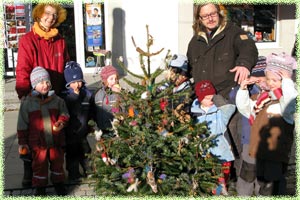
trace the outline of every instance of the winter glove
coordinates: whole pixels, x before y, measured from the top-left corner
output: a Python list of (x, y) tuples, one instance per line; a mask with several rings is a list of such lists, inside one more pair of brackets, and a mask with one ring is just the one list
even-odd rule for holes
[(59, 132), (60, 131), (64, 128), (65, 124), (63, 121), (59, 120), (58, 121), (54, 123), (53, 128), (53, 129), (55, 132)]
[(18, 150), (20, 155), (25, 155), (29, 154), (30, 151), (28, 145), (26, 144), (24, 145), (19, 145), (19, 146)]

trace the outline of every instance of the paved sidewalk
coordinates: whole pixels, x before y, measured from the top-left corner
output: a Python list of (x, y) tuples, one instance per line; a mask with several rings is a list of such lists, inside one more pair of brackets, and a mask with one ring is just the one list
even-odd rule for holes
[[(18, 145), (16, 133), (16, 127), (19, 107), (20, 103), (18, 99), (17, 95), (15, 91), (15, 78), (7, 78), (1, 83), (4, 89), (3, 93), (4, 97), (3, 99), (4, 107), (4, 135), (3, 133), (4, 141), (4, 181), (4, 196), (29, 196), (34, 194), (34, 188), (24, 188), (21, 183), (23, 175), (23, 161), (19, 158), (18, 149)], [(88, 183), (83, 181), (82, 183), (72, 184), (66, 182), (66, 186), (69, 196), (95, 196), (94, 188)], [(88, 87), (94, 89), (98, 87), (99, 83), (99, 75), (94, 77), (90, 75), (85, 76)], [(53, 186), (50, 182), (46, 189), (47, 195), (51, 195), (51, 196), (56, 194)], [(94, 145), (94, 140), (93, 136), (89, 136), (89, 140), (93, 148)]]

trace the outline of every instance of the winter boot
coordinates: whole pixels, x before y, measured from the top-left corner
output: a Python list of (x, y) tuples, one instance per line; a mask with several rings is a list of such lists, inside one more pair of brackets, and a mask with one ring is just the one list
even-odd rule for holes
[(59, 182), (59, 183), (52, 184), (54, 185), (54, 189), (55, 189), (57, 195), (60, 196), (65, 196), (67, 195), (67, 191), (63, 182)]
[(71, 182), (78, 182), (82, 181), (80, 179), (82, 176), (79, 171), (79, 162), (76, 158), (75, 160), (66, 159), (66, 168), (68, 172), (68, 180)]
[(46, 188), (44, 187), (37, 187), (35, 191), (35, 194), (33, 195), (38, 196), (46, 196)]
[(88, 176), (92, 171), (92, 169), (90, 163), (90, 159), (86, 158), (81, 160), (80, 159), (80, 164), (83, 170), (83, 175), (84, 177), (88, 177)]
[(32, 183), (32, 178), (33, 174), (32, 169), (32, 161), (30, 160), (23, 160), (24, 166), (24, 174), (22, 182), (22, 186), (25, 187), (31, 187)]

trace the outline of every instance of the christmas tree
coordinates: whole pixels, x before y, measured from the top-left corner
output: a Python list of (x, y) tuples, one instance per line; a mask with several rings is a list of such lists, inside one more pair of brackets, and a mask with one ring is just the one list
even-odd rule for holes
[[(116, 114), (113, 124), (114, 137), (104, 137), (97, 141), (96, 150), (91, 156), (93, 163), (93, 168), (92, 177), (95, 181), (95, 189), (98, 195), (165, 195), (188, 196), (211, 195), (213, 190), (218, 187), (218, 179), (221, 175), (221, 166), (214, 157), (210, 156), (207, 150), (212, 144), (212, 140), (205, 124), (195, 124), (186, 110), (182, 109), (191, 102), (191, 89), (177, 94), (173, 94), (172, 86), (168, 87), (163, 90), (159, 89), (169, 80), (164, 80), (156, 82), (157, 77), (161, 75), (166, 69), (158, 68), (151, 74), (151, 56), (158, 56), (164, 49), (151, 53), (150, 49), (154, 41), (153, 37), (149, 33), (148, 26), (146, 26), (147, 34), (147, 50), (143, 50), (135, 44), (134, 38), (132, 37), (133, 43), (139, 55), (140, 61), (140, 66), (144, 75), (138, 75), (131, 72), (125, 67), (120, 60), (119, 65), (129, 74), (139, 80), (137, 83), (124, 78), (124, 81), (129, 85), (131, 90), (121, 90), (119, 105), (123, 110)], [(169, 50), (164, 58), (166, 65), (171, 56)]]

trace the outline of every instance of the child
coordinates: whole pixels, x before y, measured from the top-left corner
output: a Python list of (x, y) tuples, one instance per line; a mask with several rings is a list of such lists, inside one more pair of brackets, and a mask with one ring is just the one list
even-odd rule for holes
[(175, 54), (169, 64), (170, 70), (169, 79), (172, 85), (173, 83), (174, 85), (173, 93), (178, 93), (188, 88), (190, 88), (191, 84), (189, 80), (188, 67), (188, 61), (186, 56), (182, 55), (177, 55)]
[[(210, 153), (214, 156), (217, 157), (224, 167), (230, 167), (230, 162), (234, 160), (234, 156), (230, 146), (224, 135), (226, 131), (229, 120), (235, 111), (235, 105), (231, 104), (225, 104), (225, 101), (221, 103), (224, 105), (218, 107), (213, 101), (221, 102), (220, 98), (217, 100), (220, 96), (216, 95), (216, 91), (214, 87), (211, 82), (207, 80), (203, 80), (196, 83), (195, 88), (195, 93), (197, 97), (192, 103), (191, 112), (192, 116), (195, 118), (197, 123), (201, 123), (206, 122), (211, 135), (216, 135), (215, 142), (216, 146), (209, 148)], [(223, 170), (224, 176), (223, 182), (225, 180), (224, 186), (222, 194), (227, 196), (227, 192), (225, 188), (226, 182), (229, 177), (229, 173), (228, 169)]]
[(36, 189), (35, 195), (46, 195), (45, 187), (48, 182), (48, 166), (50, 163), (51, 176), (51, 180), (54, 185), (57, 195), (66, 195), (67, 193), (63, 183), (65, 178), (63, 165), (64, 161), (64, 152), (63, 148), (65, 139), (63, 129), (70, 118), (64, 101), (59, 97), (54, 94), (54, 91), (50, 91), (51, 85), (49, 74), (43, 67), (38, 66), (33, 69), (30, 75), (30, 79), (33, 90), (31, 92), (21, 103), (18, 118), (17, 129), (19, 149), (19, 152), (28, 151), (32, 151), (32, 165), (33, 173), (32, 184)]
[[(242, 160), (240, 172), (238, 178), (237, 177), (236, 189), (239, 196), (252, 196), (253, 194), (258, 195), (260, 187), (258, 182), (256, 178), (256, 159), (249, 157), (248, 152), (249, 147), (250, 131), (251, 128), (249, 122), (248, 118), (243, 116), (241, 120), (242, 126), (241, 146), (242, 144), (241, 160)], [(258, 61), (256, 65), (252, 70), (249, 79), (249, 81), (254, 83), (251, 85), (249, 85), (248, 89), (251, 95), (261, 93), (269, 90), (266, 84), (266, 78), (264, 72), (267, 64), (265, 56), (259, 56)]]
[(264, 92), (250, 98), (247, 88), (248, 84), (253, 84), (253, 81), (247, 79), (242, 82), (236, 96), (237, 100), (237, 105), (239, 112), (249, 119), (251, 127), (249, 150), (249, 156), (256, 159), (256, 163), (257, 167), (256, 176), (261, 187), (259, 193), (261, 195), (285, 195), (286, 183), (285, 179), (291, 148), (293, 141), (294, 117), (296, 102), (296, 98), (298, 94), (295, 88), (294, 83), (291, 78), (293, 70), (296, 66), (296, 62), (294, 58), (284, 53), (280, 54), (272, 54), (267, 57), (267, 65), (265, 70), (266, 82), (270, 92)]
[(115, 113), (119, 112), (118, 99), (118, 95), (117, 93), (121, 90), (119, 85), (118, 82), (118, 72), (116, 68), (111, 65), (109, 65), (102, 68), (100, 75), (102, 80), (103, 86), (100, 88), (98, 90), (95, 94), (94, 101), (95, 99), (96, 113), (96, 117), (95, 115), (97, 127), (101, 130), (104, 137), (107, 136), (111, 137), (113, 136), (112, 125), (111, 123), (114, 119), (114, 113)]
[(86, 88), (84, 79), (83, 78), (83, 74), (79, 64), (73, 61), (69, 61), (66, 65), (64, 72), (64, 76), (66, 81), (66, 86), (67, 90), (62, 93), (62, 96), (66, 103), (70, 115), (70, 119), (68, 125), (66, 129), (66, 168), (68, 171), (68, 179), (71, 181), (79, 181), (82, 176), (79, 170), (79, 165), (81, 165), (83, 172), (83, 176), (86, 177), (89, 170), (89, 164), (87, 154), (91, 153), (91, 149), (87, 139), (88, 134), (90, 129), (88, 125), (88, 122), (91, 117), (92, 93)]
[(184, 106), (179, 110), (185, 110), (183, 111), (189, 112), (190, 108), (190, 102), (185, 102), (186, 98), (186, 94), (182, 93), (185, 91), (188, 91), (188, 89), (191, 89), (191, 83), (189, 79), (190, 79), (188, 71), (188, 62), (187, 57), (183, 55), (179, 55), (175, 54), (169, 63), (169, 70), (166, 78), (167, 78), (168, 82), (158, 88), (158, 92), (162, 92), (164, 90), (169, 87), (173, 87), (172, 93), (175, 94), (179, 94), (181, 95), (176, 98), (172, 98), (174, 99), (172, 100), (177, 99), (177, 100), (168, 103), (169, 106), (171, 106), (176, 109), (181, 103)]

